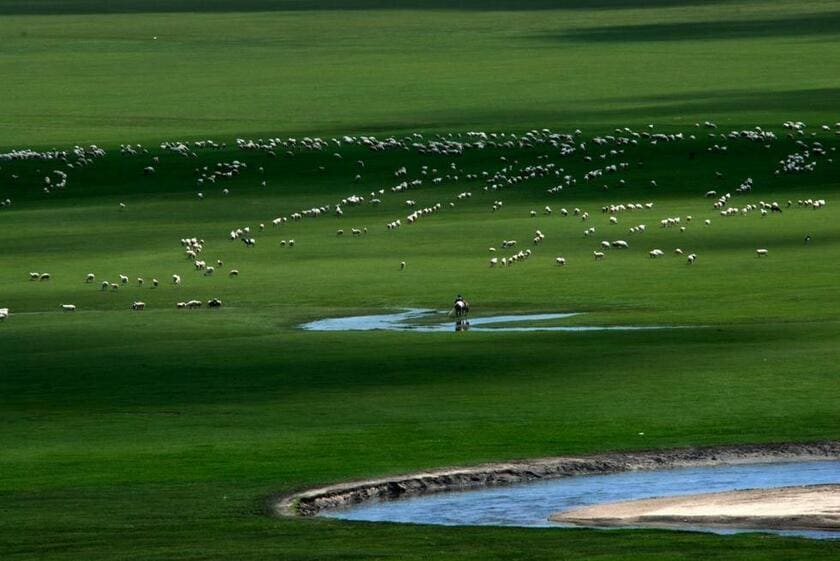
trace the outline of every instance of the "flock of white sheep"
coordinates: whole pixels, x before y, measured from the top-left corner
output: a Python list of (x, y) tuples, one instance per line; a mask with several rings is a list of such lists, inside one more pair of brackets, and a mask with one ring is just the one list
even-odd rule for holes
[[(421, 219), (470, 202), (476, 186), (492, 196), (491, 213), (498, 213), (505, 205), (499, 194), (539, 179), (553, 184), (543, 191), (552, 198), (583, 183), (606, 191), (628, 185), (623, 175), (645, 164), (630, 161), (625, 149), (645, 142), (651, 146), (686, 142), (697, 138), (695, 134), (667, 134), (651, 132), (652, 125), (645, 130), (615, 129), (614, 134), (593, 137), (587, 145), (580, 130), (561, 134), (548, 129), (532, 130), (524, 134), (475, 132), (427, 137), (417, 132), (402, 138), (379, 139), (372, 136), (346, 136), (333, 138), (237, 139), (235, 145), (242, 152), (263, 152), (268, 158), (291, 157), (304, 152), (324, 153), (331, 150), (331, 159), (342, 160), (344, 147), (365, 147), (373, 157), (382, 152), (412, 151), (417, 154), (456, 160), (467, 153), (492, 149), (511, 152), (500, 156), (498, 169), (469, 172), (455, 160), (436, 167), (427, 164), (401, 165), (393, 171), (393, 184), (364, 194), (353, 194), (325, 204), (299, 210), (267, 220), (274, 229), (288, 229), (294, 223), (329, 216), (344, 222), (355, 207), (378, 206), (390, 197), (398, 197), (407, 214), (384, 221), (387, 231), (418, 224)], [(606, 220), (602, 226), (585, 208), (561, 208), (555, 213), (550, 205), (528, 212), (528, 217), (559, 217), (582, 222), (584, 238), (596, 238), (599, 228), (616, 229), (626, 218), (630, 223), (626, 230), (634, 238), (633, 246), (645, 247), (646, 219), (655, 209), (654, 201), (609, 203), (599, 209)], [(0, 161), (39, 160), (63, 165), (65, 169), (54, 169), (41, 179), (44, 194), (67, 188), (71, 171), (105, 157), (106, 151), (94, 145), (65, 151), (38, 152), (27, 149), (0, 155)], [(821, 160), (831, 164), (834, 149), (813, 138), (809, 140), (804, 123), (787, 122), (788, 137), (795, 141), (796, 151), (779, 161), (775, 175), (814, 173)], [(731, 191), (718, 195), (719, 187), (697, 195), (715, 200), (710, 208), (724, 218), (758, 213), (763, 217), (784, 211), (777, 201), (747, 201), (755, 186), (750, 176)], [(235, 159), (195, 168), (196, 196), (203, 201), (207, 188), (254, 172), (245, 162)], [(726, 151), (730, 142), (755, 142), (768, 147), (777, 140), (775, 133), (758, 128), (719, 134), (714, 122), (700, 124), (716, 142), (708, 151)], [(209, 260), (201, 257), (206, 245), (203, 239), (190, 237), (179, 240), (185, 256), (202, 276), (211, 277), (225, 265), (221, 259)], [(170, 141), (160, 143), (162, 154), (173, 154), (188, 159), (197, 158), (200, 151), (226, 150), (227, 144), (204, 139), (196, 142)], [(548, 237), (538, 228), (531, 237), (534, 248), (515, 251), (488, 261), (491, 268), (506, 268), (529, 259)], [(120, 154), (127, 158), (144, 158), (142, 173), (154, 182), (162, 159), (140, 145), (121, 145)], [(258, 235), (268, 235), (264, 222), (255, 227), (237, 226), (229, 229), (228, 240), (241, 241), (246, 248), (256, 247)], [(595, 261), (603, 261), (612, 250), (631, 250), (629, 241), (612, 236), (597, 242), (592, 251)], [(658, 219), (659, 228), (685, 230), (692, 225), (693, 216), (669, 216)], [(438, 201), (421, 207), (414, 198), (405, 199), (405, 192), (431, 186)], [(785, 201), (784, 210), (795, 208), (822, 209), (828, 203), (821, 197)], [(579, 158), (590, 167), (578, 177), (559, 165), (565, 159)], [(101, 280), (101, 291), (116, 292), (131, 282), (129, 276), (121, 273), (117, 281)], [(367, 166), (363, 159), (351, 164), (353, 183), (361, 183)], [(451, 195), (437, 186), (468, 183), (473, 188)], [(520, 163), (517, 158), (537, 149), (551, 152), (537, 156), (537, 163)], [(177, 301), (177, 309), (200, 308), (202, 300)], [(357, 224), (349, 229), (353, 237), (365, 237), (369, 227)], [(663, 249), (648, 246), (647, 255), (654, 260), (665, 256)], [(50, 281), (50, 273), (30, 272), (30, 281)], [(260, 187), (267, 187), (263, 165), (255, 169)], [(566, 266), (572, 259), (564, 255), (552, 257), (556, 266)], [(295, 247), (295, 239), (285, 238), (276, 243), (281, 247)], [(171, 285), (180, 286), (183, 278), (177, 273), (170, 276)], [(518, 242), (504, 239), (500, 247), (512, 250)], [(146, 304), (136, 299), (129, 308), (144, 311)], [(692, 252), (684, 256), (687, 264), (695, 263), (698, 253)], [(769, 249), (762, 247), (755, 250), (757, 257), (768, 257)], [(820, 130), (840, 132), (840, 122), (833, 127), (823, 125)], [(84, 279), (87, 284), (96, 283), (96, 274), (88, 273)], [(226, 276), (236, 278), (240, 274), (237, 268), (229, 268)], [(207, 307), (221, 307), (221, 299), (208, 300)], [(11, 208), (11, 199), (0, 200), (0, 208)], [(0, 321), (10, 316), (7, 308), (0, 308)], [(76, 311), (74, 304), (61, 304), (64, 311)], [(148, 285), (155, 290), (161, 283), (153, 277)], [(659, 187), (656, 180), (648, 181), (652, 193)], [(135, 277), (138, 288), (146, 284), (144, 277)], [(672, 253), (682, 257), (686, 252), (677, 246)], [(231, 194), (231, 186), (221, 189), (222, 196)], [(336, 229), (336, 236), (345, 235), (344, 227)], [(711, 218), (704, 218), (703, 226), (711, 226)], [(406, 261), (400, 261), (400, 270), (406, 269)]]

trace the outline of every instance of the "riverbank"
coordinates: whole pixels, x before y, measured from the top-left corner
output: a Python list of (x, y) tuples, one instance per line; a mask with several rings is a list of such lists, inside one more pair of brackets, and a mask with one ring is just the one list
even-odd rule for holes
[(385, 478), (343, 483), (301, 492), (293, 495), (271, 498), (271, 509), (274, 514), (284, 516), (313, 516), (322, 511), (350, 506), (368, 501), (393, 499), (450, 491), (509, 485), (539, 480), (574, 476), (689, 467), (759, 463), (840, 459), (840, 440), (805, 444), (792, 443), (759, 445), (740, 445), (633, 452), (623, 452), (577, 457), (560, 457), (489, 464), (466, 468), (452, 468)]
[(554, 514), (549, 518), (555, 522), (598, 527), (633, 526), (679, 528), (710, 527), (725, 527), (786, 530), (798, 529), (840, 531), (840, 484), (759, 489), (637, 500), (597, 505)]

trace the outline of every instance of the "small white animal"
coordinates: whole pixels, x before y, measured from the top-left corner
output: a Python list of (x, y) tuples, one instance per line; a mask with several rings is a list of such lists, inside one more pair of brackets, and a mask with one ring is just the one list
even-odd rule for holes
[(76, 306), (71, 304), (65, 304), (61, 305), (62, 310), (66, 312), (72, 312), (76, 311)]

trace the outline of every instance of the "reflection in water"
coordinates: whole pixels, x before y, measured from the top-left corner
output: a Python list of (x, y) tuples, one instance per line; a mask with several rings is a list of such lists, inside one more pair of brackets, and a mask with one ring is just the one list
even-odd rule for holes
[(457, 332), (466, 331), (470, 329), (470, 322), (466, 320), (462, 320), (460, 319), (456, 321), (455, 326), (455, 331)]

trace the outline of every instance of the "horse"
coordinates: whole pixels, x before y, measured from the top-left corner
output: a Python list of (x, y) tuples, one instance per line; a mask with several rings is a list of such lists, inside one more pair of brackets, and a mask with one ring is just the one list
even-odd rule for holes
[(464, 300), (459, 300), (455, 302), (453, 309), (456, 317), (462, 317), (468, 314), (470, 307), (468, 302)]

